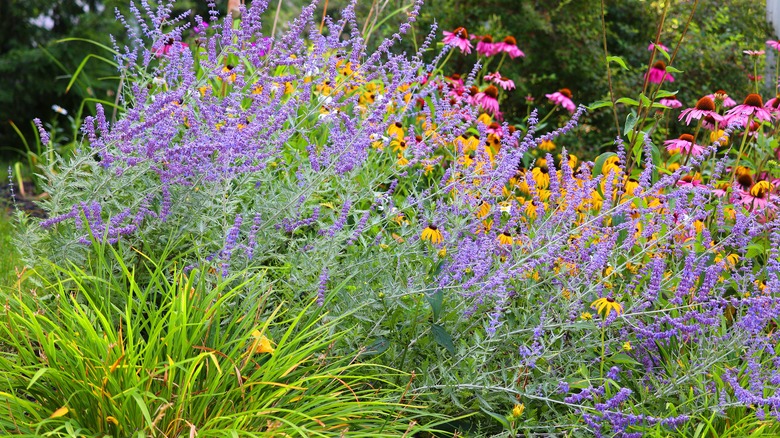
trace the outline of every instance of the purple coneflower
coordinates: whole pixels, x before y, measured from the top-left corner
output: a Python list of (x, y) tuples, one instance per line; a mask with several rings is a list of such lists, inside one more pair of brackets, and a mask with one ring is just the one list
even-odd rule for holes
[(668, 47), (660, 43), (655, 43), (651, 42), (648, 47), (648, 51), (653, 51), (655, 47), (658, 47), (659, 49), (663, 49), (664, 51), (669, 52), (670, 50)]
[(677, 96), (669, 96), (659, 100), (660, 104), (668, 107), (674, 109), (682, 107), (682, 103), (675, 97)]
[(692, 155), (694, 157), (698, 157), (705, 151), (705, 147), (694, 143), (694, 137), (689, 134), (683, 134), (677, 139), (673, 139), (665, 141), (664, 144), (669, 152), (678, 152)]
[(771, 40), (767, 40), (766, 43), (768, 46), (776, 50), (780, 51), (780, 41)]
[(756, 57), (761, 56), (765, 54), (765, 51), (763, 50), (744, 50), (743, 53), (748, 55), (752, 57)]
[(708, 95), (716, 104), (720, 103), (723, 108), (730, 108), (736, 105), (736, 102), (731, 98), (729, 96), (724, 90), (717, 90), (715, 93)]
[(739, 116), (746, 116), (748, 117), (753, 116), (756, 120), (763, 121), (769, 121), (772, 119), (772, 115), (768, 110), (764, 108), (763, 102), (761, 96), (757, 94), (752, 93), (747, 96), (742, 104), (733, 108), (726, 113), (726, 117)]
[(476, 49), (478, 54), (485, 56), (491, 56), (495, 55), (498, 51), (496, 46), (491, 35), (484, 35), (477, 44)]
[(499, 72), (494, 72), (496, 73), (490, 74), (485, 76), (485, 79), (491, 81), (505, 90), (510, 90), (515, 88), (514, 82), (510, 79), (502, 76)]
[(167, 56), (170, 52), (175, 50), (182, 51), (188, 49), (188, 44), (183, 42), (177, 42), (172, 38), (168, 38), (161, 47), (159, 47), (154, 51), (154, 55), (158, 57)]
[(472, 45), (469, 40), (469, 36), (467, 30), (463, 27), (458, 27), (453, 32), (443, 31), (445, 37), (443, 41), (445, 45), (446, 44), (454, 46), (459, 48), (463, 53), (467, 54), (471, 53)]
[(768, 100), (764, 106), (766, 109), (776, 117), (780, 114), (780, 95)]
[(662, 61), (659, 60), (651, 67), (646, 76), (649, 81), (653, 83), (661, 84), (663, 81), (674, 82), (674, 78), (666, 70), (666, 64)]
[(499, 115), (498, 90), (495, 86), (489, 85), (486, 89), (474, 95), (474, 102), (483, 108), (486, 112), (490, 113), (495, 116)]
[(575, 105), (571, 99), (572, 95), (571, 91), (567, 88), (563, 88), (558, 91), (554, 93), (550, 94), (546, 94), (546, 96), (552, 103), (556, 105), (560, 105), (571, 113), (574, 113), (576, 109)]
[(517, 47), (515, 38), (511, 36), (506, 36), (502, 42), (495, 44), (496, 53), (505, 52), (513, 59), (517, 57), (523, 57), (526, 55)]
[(712, 98), (705, 96), (698, 100), (694, 108), (689, 108), (682, 111), (678, 119), (682, 121), (684, 117), (686, 125), (690, 125), (692, 119), (700, 120), (703, 117), (708, 116), (713, 118), (716, 122), (720, 122), (724, 119), (720, 115), (715, 112), (716, 107)]

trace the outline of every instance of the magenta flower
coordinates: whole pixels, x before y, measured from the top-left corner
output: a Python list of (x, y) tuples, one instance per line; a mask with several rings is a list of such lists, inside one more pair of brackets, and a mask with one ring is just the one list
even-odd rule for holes
[(648, 51), (653, 51), (655, 47), (659, 47), (657, 48), (662, 49), (668, 53), (670, 50), (668, 47), (660, 43), (655, 43), (651, 42), (648, 47)]
[(780, 97), (775, 97), (769, 100), (768, 100), (764, 106), (770, 113), (772, 113), (775, 118), (780, 114)]
[(499, 110), (498, 95), (498, 90), (494, 85), (489, 85), (484, 91), (474, 94), (474, 102), (487, 112), (495, 116), (499, 116), (500, 114)]
[(525, 57), (525, 54), (517, 47), (515, 38), (511, 36), (506, 36), (502, 42), (495, 44), (497, 54), (503, 52), (508, 54), (512, 60), (517, 57)]
[(485, 56), (492, 56), (498, 53), (497, 44), (493, 42), (492, 36), (488, 35), (484, 35), (477, 44), (476, 49), (478, 54)]
[(744, 50), (743, 53), (748, 55), (752, 57), (756, 57), (761, 56), (765, 54), (765, 51), (763, 50)]
[(550, 94), (546, 94), (546, 96), (552, 103), (556, 105), (560, 105), (571, 113), (574, 113), (576, 109), (575, 105), (571, 99), (572, 95), (571, 91), (567, 88), (563, 88), (558, 91), (554, 93)]
[(687, 188), (693, 188), (702, 187), (706, 188), (706, 185), (703, 184), (701, 180), (692, 175), (684, 175), (681, 179), (677, 181), (676, 185), (680, 187)]
[(726, 117), (739, 116), (752, 117), (759, 121), (770, 121), (773, 117), (771, 113), (766, 109), (764, 107), (762, 99), (760, 95), (752, 93), (747, 96), (742, 104), (733, 108), (726, 113)]
[(666, 64), (662, 61), (659, 60), (653, 65), (647, 73), (646, 76), (649, 81), (653, 83), (661, 84), (663, 81), (674, 82), (674, 78), (666, 70)]
[(168, 38), (162, 46), (154, 50), (154, 55), (158, 57), (167, 56), (173, 51), (182, 51), (188, 49), (188, 44), (181, 42), (177, 42), (172, 38)]
[(505, 90), (510, 90), (515, 88), (514, 82), (510, 79), (502, 76), (499, 72), (494, 72), (496, 73), (490, 74), (485, 76), (485, 79), (490, 81), (499, 86)]
[(774, 49), (778, 51), (780, 51), (780, 41), (771, 40), (767, 40), (766, 43), (769, 46)]
[(665, 141), (664, 144), (670, 153), (675, 152), (682, 153), (696, 157), (700, 156), (705, 151), (705, 147), (694, 143), (694, 139), (692, 135), (688, 134), (683, 134), (677, 139), (673, 139)]
[(451, 45), (457, 47), (465, 54), (470, 54), (473, 46), (469, 40), (469, 36), (467, 30), (463, 27), (458, 27), (452, 32), (444, 31), (445, 38), (443, 39), (444, 44)]
[(666, 97), (659, 100), (659, 103), (670, 108), (674, 109), (682, 107), (682, 103), (675, 97), (677, 96), (670, 96)]
[(715, 93), (708, 95), (716, 104), (720, 102), (720, 105), (724, 108), (730, 108), (736, 105), (736, 102), (731, 98), (729, 96), (724, 90), (717, 90)]
[(695, 107), (684, 110), (681, 113), (678, 120), (683, 120), (684, 117), (686, 125), (689, 125), (693, 119), (698, 120), (708, 116), (713, 118), (717, 122), (722, 122), (724, 118), (715, 111), (715, 102), (709, 97), (705, 96), (698, 100)]

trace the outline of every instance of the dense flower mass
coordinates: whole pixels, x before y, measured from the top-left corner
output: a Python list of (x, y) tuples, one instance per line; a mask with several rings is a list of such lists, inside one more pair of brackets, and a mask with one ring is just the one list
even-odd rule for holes
[[(84, 123), (82, 144), (51, 177), (46, 220), (25, 223), (23, 249), (33, 259), (85, 266), (105, 243), (127, 258), (128, 269), (147, 269), (142, 251), (182, 254), (183, 270), (217, 285), (252, 282), (295, 291), (283, 304), (321, 307), (355, 334), (346, 344), (306, 353), (325, 364), (337, 352), (355, 362), (372, 361), (415, 371), (404, 396), (424, 399), (433, 411), (455, 416), (469, 409), (517, 435), (517, 427), (547, 434), (540, 425), (565, 424), (570, 435), (638, 436), (647, 431), (686, 434), (721, 407), (778, 416), (775, 348), (780, 307), (780, 228), (776, 134), (777, 102), (753, 93), (734, 106), (722, 89), (683, 110), (673, 91), (603, 103), (627, 105), (632, 112), (618, 136), (603, 145), (578, 145), (587, 108), (575, 105), (570, 88), (547, 94), (541, 113), (530, 96), (527, 115), (512, 112), (504, 103), (526, 85), (523, 78), (509, 78), (482, 64), (470, 70), (448, 60), (471, 53), (472, 37), (463, 26), (440, 34), (435, 27), (412, 56), (394, 48), (419, 14), (420, 2), (414, 3), (398, 32), (369, 51), (352, 4), (335, 19), (321, 17), (314, 2), (283, 33), (271, 36), (261, 24), (266, 1), (240, 7), (240, 21), (170, 16), (170, 5), (133, 14), (138, 23), (127, 23), (135, 44), (118, 52), (122, 76), (128, 78), (124, 111), (113, 124), (102, 106)], [(250, 342), (240, 347), (256, 370), (284, 355), (286, 338), (250, 331)], [(475, 60), (499, 62), (525, 56), (511, 35), (500, 42), (487, 35), (477, 37)], [(632, 78), (663, 86), (675, 80), (660, 61)], [(204, 334), (204, 356), (220, 356)], [(437, 40), (450, 47), (432, 54)], [(653, 55), (666, 46), (650, 44)]]

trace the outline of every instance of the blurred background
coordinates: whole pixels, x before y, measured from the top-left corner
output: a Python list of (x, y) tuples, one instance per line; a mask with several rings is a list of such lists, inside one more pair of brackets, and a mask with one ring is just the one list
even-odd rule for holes
[[(125, 30), (116, 19), (115, 10), (128, 14), (128, 0), (1, 0), (0, 5), (0, 161), (11, 162), (25, 150), (24, 142), (35, 143), (35, 135), (30, 121), (37, 116), (55, 133), (57, 142), (66, 143), (78, 136), (77, 127), (84, 116), (93, 112), (96, 101), (115, 102), (119, 79), (109, 52), (85, 41), (62, 39), (79, 38), (112, 46), (110, 35), (114, 35), (118, 45), (123, 46)], [(609, 97), (603, 50), (600, 0), (427, 0), (413, 32), (395, 50), (413, 52), (427, 35), (433, 22), (438, 23), (437, 42), (442, 39), (442, 31), (464, 26), (473, 34), (491, 34), (496, 41), (513, 35), (526, 57), (505, 61), (500, 71), (518, 85), (501, 105), (509, 123), (518, 123), (528, 112), (526, 96), (533, 96), (533, 105), (546, 110), (551, 107), (543, 96), (564, 87), (572, 90), (574, 102), (588, 104)], [(776, 39), (766, 19), (766, 1), (744, 0), (671, 1), (661, 32), (661, 42), (674, 50), (686, 25), (688, 29), (673, 65), (684, 73), (675, 74), (676, 81), (664, 87), (676, 92), (684, 106), (693, 106), (698, 98), (722, 88), (740, 102), (752, 87), (753, 62), (743, 50), (768, 50), (764, 40)], [(613, 86), (616, 97), (638, 97), (650, 55), (646, 47), (655, 37), (664, 6), (664, 1), (605, 0), (607, 44), (611, 55), (623, 57), (630, 69), (624, 70), (612, 64)], [(396, 30), (411, 0), (358, 0), (357, 12), (360, 23), (370, 33), (369, 44), (373, 46)], [(593, 153), (608, 146), (616, 134), (611, 111), (606, 107), (589, 114), (576, 134), (580, 147), (593, 148)], [(269, 35), (278, 8), (278, 33), (289, 19), (298, 15), (304, 0), (271, 0), (266, 13), (266, 31)], [(774, 96), (774, 58), (758, 57), (760, 82), (765, 99)], [(454, 54), (445, 68), (445, 74), (467, 74), (478, 57)], [(177, 12), (191, 9), (204, 18), (209, 13), (206, 0), (178, 0), (175, 6)], [(318, 15), (326, 11), (337, 18), (346, 0), (320, 0)], [(215, 2), (222, 16), (226, 13), (228, 0)], [(81, 71), (71, 87), (67, 88), (76, 71)], [(697, 9), (688, 22), (693, 6)]]

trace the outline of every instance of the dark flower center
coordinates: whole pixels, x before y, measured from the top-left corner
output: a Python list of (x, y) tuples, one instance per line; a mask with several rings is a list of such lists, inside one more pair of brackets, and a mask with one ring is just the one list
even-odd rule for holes
[(606, 301), (609, 303), (613, 303), (616, 301), (613, 298), (609, 297), (605, 299), (607, 300)]
[(488, 43), (493, 43), (493, 39), (491, 35), (485, 35), (481, 38), (481, 42)]
[(431, 224), (429, 224), (428, 227), (430, 230), (435, 231), (438, 229), (435, 225)]
[(563, 88), (559, 90), (559, 94), (560, 93), (570, 99), (574, 96), (573, 95), (570, 89), (566, 88)]
[(403, 127), (403, 124), (400, 122), (395, 122), (395, 124), (394, 124), (396, 128), (400, 128), (399, 129)]
[(495, 86), (491, 85), (484, 90), (484, 94), (494, 99), (497, 99), (498, 95), (498, 90)]
[(737, 182), (743, 189), (747, 189), (751, 187), (753, 185), (753, 181), (752, 177), (748, 174), (746, 173), (742, 173), (744, 174), (740, 174), (737, 178)]
[(517, 43), (516, 40), (513, 36), (506, 36), (503, 41), (504, 43), (509, 45), (516, 46)]
[(658, 61), (654, 63), (653, 68), (665, 71), (666, 69), (666, 64), (662, 61)]
[(450, 78), (454, 81), (457, 81), (461, 79), (461, 78), (460, 74), (455, 73), (453, 74), (452, 74)]
[(679, 138), (679, 140), (681, 140), (689, 142), (693, 144), (694, 140), (694, 137), (690, 134), (682, 134)]
[(457, 35), (459, 38), (464, 39), (468, 39), (468, 34), (467, 30), (463, 27), (457, 27), (453, 32), (453, 34)]
[(500, 127), (500, 125), (496, 122), (494, 122), (490, 124), (489, 128), (495, 130), (499, 129)]
[(743, 103), (745, 105), (759, 108), (763, 107), (763, 102), (761, 96), (757, 94), (753, 93), (750, 93), (745, 99)]
[(710, 97), (706, 96), (698, 100), (695, 107), (698, 110), (711, 111), (715, 111), (715, 103)]

